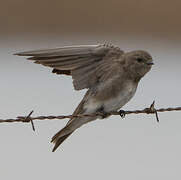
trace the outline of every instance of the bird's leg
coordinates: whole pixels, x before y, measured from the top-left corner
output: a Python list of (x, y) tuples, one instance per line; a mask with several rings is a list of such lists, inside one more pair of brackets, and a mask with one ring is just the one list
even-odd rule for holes
[(101, 108), (98, 109), (97, 112), (102, 114), (100, 115), (102, 118), (103, 119), (108, 117), (109, 116), (108, 113), (104, 111), (104, 107), (102, 105)]
[(126, 114), (124, 110), (120, 110), (119, 113), (122, 119), (123, 118), (124, 118)]

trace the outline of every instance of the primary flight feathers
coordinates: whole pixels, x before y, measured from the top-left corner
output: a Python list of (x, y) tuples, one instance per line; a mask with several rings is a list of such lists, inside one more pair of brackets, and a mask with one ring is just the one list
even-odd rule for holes
[[(107, 72), (112, 68), (113, 64), (112, 59), (118, 57), (124, 53), (118, 48), (108, 45), (86, 45), (84, 46), (70, 46), (60, 48), (43, 50), (31, 51), (17, 53), (14, 55), (25, 56), (32, 56), (27, 60), (33, 60), (37, 63), (54, 68), (52, 72), (60, 74), (72, 75), (74, 88), (77, 90), (80, 90), (85, 88), (89, 88), (99, 81), (104, 81), (108, 76)], [(110, 58), (106, 58), (107, 55)], [(105, 73), (106, 70), (106, 75)]]

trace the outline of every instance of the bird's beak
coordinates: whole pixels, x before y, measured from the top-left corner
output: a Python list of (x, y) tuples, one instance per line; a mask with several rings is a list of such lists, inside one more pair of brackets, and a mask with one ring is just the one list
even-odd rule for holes
[(147, 65), (154, 65), (154, 63), (152, 62), (148, 62)]

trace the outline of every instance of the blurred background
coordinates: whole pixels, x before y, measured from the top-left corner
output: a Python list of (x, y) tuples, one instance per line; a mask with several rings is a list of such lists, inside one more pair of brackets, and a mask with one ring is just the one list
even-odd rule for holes
[[(51, 48), (68, 45), (87, 44), (93, 44), (109, 42), (126, 51), (140, 49), (147, 50), (153, 57), (155, 64), (150, 72), (141, 81), (135, 96), (123, 109), (128, 110), (141, 109), (149, 106), (155, 99), (157, 108), (181, 105), (180, 93), (181, 89), (180, 79), (181, 75), (181, 57), (180, 53), (181, 47), (181, 11), (181, 1), (177, 0), (168, 1), (164, 0), (139, 0), (135, 1), (127, 0), (98, 1), (78, 0), (30, 0), (7, 0), (0, 3), (0, 20), (1, 24), (0, 33), (0, 70), (1, 92), (0, 100), (1, 114), (0, 118), (14, 118), (19, 115), (27, 115), (31, 110), (35, 111), (33, 115), (54, 115), (71, 114), (80, 101), (85, 91), (74, 91), (70, 77), (56, 75), (51, 73), (51, 69), (26, 61), (24, 57), (15, 57), (12, 53), (34, 49)], [(58, 130), (64, 126), (67, 120), (35, 121), (36, 132), (32, 131), (30, 124), (15, 123), (11, 124), (0, 124), (1, 160), (0, 166), (1, 172), (0, 177), (5, 180), (16, 179), (57, 179), (122, 179), (126, 180), (135, 179), (144, 180), (161, 179), (168, 180), (172, 179), (176, 180), (181, 178), (180, 168), (181, 160), (181, 112), (159, 113), (161, 123), (156, 123), (155, 115), (127, 115), (123, 120), (117, 116), (113, 116), (103, 121), (99, 120), (90, 123), (82, 127), (63, 143), (61, 147), (54, 153), (50, 152), (53, 146), (50, 142), (51, 138)]]

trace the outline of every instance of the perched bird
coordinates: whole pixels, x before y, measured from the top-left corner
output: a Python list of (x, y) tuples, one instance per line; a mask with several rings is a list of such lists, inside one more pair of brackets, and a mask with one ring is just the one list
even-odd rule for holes
[[(53, 49), (42, 50), (22, 52), (15, 54), (21, 56), (30, 56), (27, 60), (34, 60), (38, 64), (54, 68), (52, 72), (61, 75), (63, 74), (72, 76), (75, 90), (88, 89), (84, 97), (72, 115), (88, 114), (102, 112), (106, 118), (106, 113), (119, 110), (123, 106), (134, 96), (140, 79), (151, 69), (153, 62), (151, 55), (147, 52), (142, 50), (138, 50), (129, 52), (123, 52), (120, 48), (104, 44), (102, 45), (92, 45), (74, 46), (70, 46)], [(55, 151), (62, 142), (68, 137), (78, 128), (84, 124), (101, 117), (80, 117), (78, 118), (73, 118), (69, 120), (66, 126), (53, 136), (52, 141), (55, 145), (52, 151)]]

